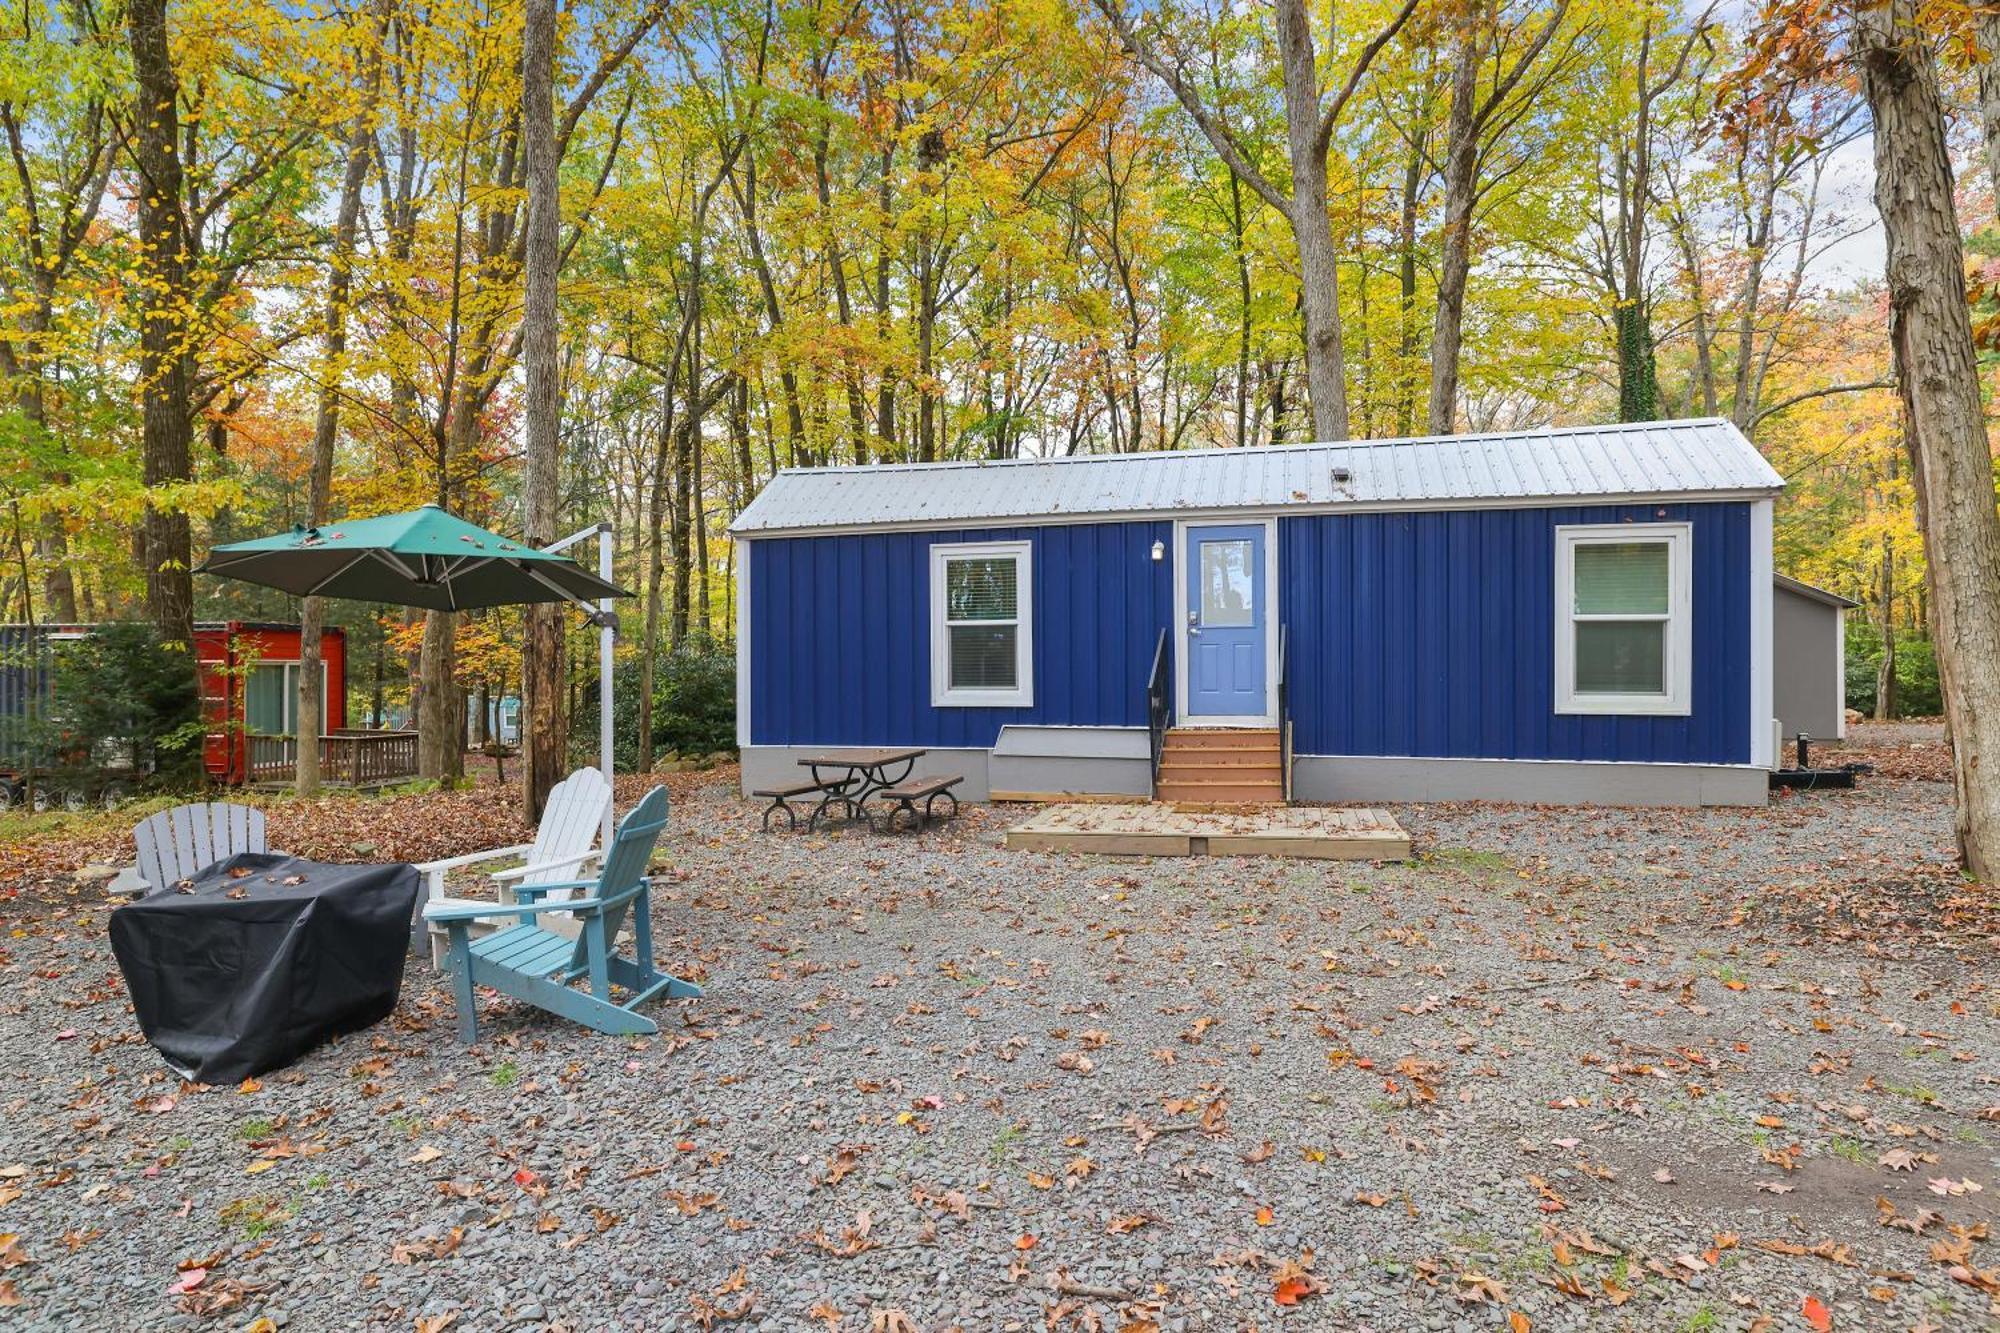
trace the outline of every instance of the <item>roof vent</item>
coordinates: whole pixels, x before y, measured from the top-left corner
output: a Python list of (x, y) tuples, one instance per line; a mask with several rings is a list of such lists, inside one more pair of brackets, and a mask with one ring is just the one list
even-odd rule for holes
[(1331, 471), (1331, 476), (1334, 483), (1343, 485), (1352, 481), (1352, 473), (1350, 469), (1344, 466), (1334, 466)]

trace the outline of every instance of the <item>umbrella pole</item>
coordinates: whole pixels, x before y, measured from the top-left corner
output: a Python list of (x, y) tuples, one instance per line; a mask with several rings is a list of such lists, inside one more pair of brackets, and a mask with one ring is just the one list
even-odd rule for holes
[[(608, 783), (612, 780), (614, 767), (613, 726), (614, 651), (617, 624), (612, 599), (606, 596), (597, 601), (596, 616), (599, 626), (599, 655), (600, 675), (599, 698), (600, 768)], [(594, 535), (598, 538), (598, 575), (606, 584), (612, 582), (614, 532), (611, 523), (600, 523), (575, 533), (541, 549), (550, 553), (558, 553)], [(607, 805), (601, 824), (602, 846), (608, 854), (612, 841), (614, 827), (612, 809)], [(574, 604), (589, 609), (589, 604), (566, 594)]]
[[(600, 660), (599, 719), (601, 769), (608, 784), (613, 778), (613, 709), (615, 624), (612, 599), (600, 598), (599, 656)], [(598, 574), (607, 584), (612, 580), (613, 536), (611, 525), (603, 522), (598, 529)], [(613, 838), (612, 802), (606, 802), (602, 816), (601, 847), (608, 856)]]

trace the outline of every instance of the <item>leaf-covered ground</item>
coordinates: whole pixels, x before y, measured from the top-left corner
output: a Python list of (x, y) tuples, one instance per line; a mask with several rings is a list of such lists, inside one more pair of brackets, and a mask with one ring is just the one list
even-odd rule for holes
[[(105, 941), (106, 904), (69, 875), (118, 841), (73, 825), (19, 831), (7, 854), (0, 1068), (0, 1321), (28, 1327), (713, 1328), (911, 1329), (1988, 1328), (2000, 1323), (2000, 1008), (1995, 901), (1949, 873), (1949, 787), (1887, 777), (1750, 811), (1613, 811), (1465, 805), (1397, 809), (1423, 854), (1402, 867), (1234, 860), (1146, 861), (1008, 853), (997, 836), (1016, 809), (980, 810), (923, 837), (764, 835), (724, 773), (679, 776), (655, 914), (661, 956), (708, 987), (706, 999), (659, 1007), (660, 1037), (606, 1041), (489, 997), (481, 1045), (460, 1049), (438, 979), (413, 966), (397, 1016), (245, 1088), (183, 1088), (137, 1036)], [(433, 855), (516, 836), (504, 793), (490, 790), (272, 809), (273, 842), (328, 859)]]

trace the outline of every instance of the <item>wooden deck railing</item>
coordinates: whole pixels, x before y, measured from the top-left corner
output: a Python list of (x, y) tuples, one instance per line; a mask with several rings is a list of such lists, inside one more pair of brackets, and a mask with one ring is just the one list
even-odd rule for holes
[[(325, 783), (352, 786), (372, 786), (414, 778), (417, 773), (417, 734), (413, 731), (344, 730), (321, 736), (321, 778)], [(254, 783), (291, 781), (296, 774), (297, 746), (294, 736), (249, 736), (249, 780)]]

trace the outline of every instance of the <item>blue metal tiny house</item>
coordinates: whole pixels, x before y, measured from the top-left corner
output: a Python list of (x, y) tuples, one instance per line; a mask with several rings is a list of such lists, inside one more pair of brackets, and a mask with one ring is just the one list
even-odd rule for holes
[(1730, 423), (1708, 420), (1414, 440), (1044, 460), (784, 471), (739, 518), (739, 731), (746, 786), (795, 778), (799, 755), (830, 745), (926, 745), (931, 769), (965, 774), (970, 794), (1148, 793), (1152, 778), (1146, 688), (1164, 634), (1169, 710), (1177, 727), (1285, 727), (1294, 796), (1322, 800), (1494, 798), (1691, 804), (1761, 802), (1774, 752), (1771, 652), (1771, 502), (1783, 483)]

